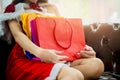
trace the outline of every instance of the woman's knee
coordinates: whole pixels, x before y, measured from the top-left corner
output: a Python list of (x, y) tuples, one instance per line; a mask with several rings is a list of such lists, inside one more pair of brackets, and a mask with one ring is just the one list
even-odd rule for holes
[(60, 71), (58, 75), (57, 80), (84, 80), (84, 78), (83, 74), (79, 71), (73, 68), (69, 67), (63, 67)]
[(92, 71), (90, 72), (92, 72), (91, 77), (92, 75), (96, 78), (99, 77), (104, 71), (104, 65), (102, 61), (103, 60), (101, 60), (98, 58), (93, 58), (91, 62), (92, 62), (91, 67), (92, 67)]

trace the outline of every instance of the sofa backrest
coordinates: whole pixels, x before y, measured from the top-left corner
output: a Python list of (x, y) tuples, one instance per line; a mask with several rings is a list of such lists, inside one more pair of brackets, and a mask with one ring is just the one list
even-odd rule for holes
[(84, 25), (85, 34), (86, 42), (86, 43), (91, 46), (92, 46), (95, 51), (96, 51), (97, 55), (97, 57), (98, 57), (103, 60), (103, 61), (105, 65), (105, 71), (116, 71), (118, 74), (120, 71), (120, 36), (119, 38), (120, 32), (120, 24), (114, 23), (92, 23), (94, 24)]

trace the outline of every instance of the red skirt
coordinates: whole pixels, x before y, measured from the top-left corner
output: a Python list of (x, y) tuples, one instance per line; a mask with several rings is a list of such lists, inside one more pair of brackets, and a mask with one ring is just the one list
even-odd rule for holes
[[(56, 70), (52, 70), (52, 68), (56, 65), (54, 64), (42, 63), (42, 62), (34, 60), (30, 60), (25, 56), (27, 55), (24, 55), (23, 49), (17, 44), (16, 44), (13, 49), (9, 57), (7, 66), (6, 73), (7, 80), (54, 80), (51, 78), (47, 79), (45, 78), (50, 77), (51, 73), (51, 70), (54, 71)], [(60, 64), (59, 67), (60, 69), (62, 66), (60, 68)]]

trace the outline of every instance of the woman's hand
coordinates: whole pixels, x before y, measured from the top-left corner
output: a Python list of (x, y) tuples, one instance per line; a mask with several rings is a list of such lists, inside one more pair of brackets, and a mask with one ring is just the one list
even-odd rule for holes
[(43, 49), (38, 56), (43, 62), (48, 63), (60, 63), (58, 62), (63, 63), (67, 62), (66, 61), (65, 59), (69, 57), (65, 56), (63, 56), (59, 55), (63, 52), (62, 51), (52, 50), (47, 49)]
[(85, 50), (81, 50), (80, 53), (77, 54), (81, 54), (79, 55), (83, 58), (91, 58), (96, 57), (96, 53), (93, 49), (93, 48), (87, 45), (85, 46)]

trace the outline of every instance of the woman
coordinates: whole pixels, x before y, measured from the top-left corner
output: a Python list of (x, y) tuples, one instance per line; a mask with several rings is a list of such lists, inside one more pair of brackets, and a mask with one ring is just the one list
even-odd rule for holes
[[(82, 51), (77, 55), (81, 55), (82, 58), (71, 62), (70, 66), (67, 65), (65, 60), (63, 60), (67, 58), (67, 56), (61, 56), (57, 54), (61, 54), (61, 51), (51, 50), (41, 48), (37, 46), (25, 35), (23, 30), (20, 24), (19, 19), (20, 13), (24, 12), (31, 9), (36, 10), (42, 12), (47, 9), (47, 13), (58, 15), (60, 15), (59, 14), (55, 6), (47, 3), (47, 0), (15, 0), (6, 8), (5, 13), (9, 13), (9, 17), (6, 18), (8, 24), (11, 32), (16, 42), (16, 43), (9, 57), (7, 66), (6, 75), (8, 80), (77, 80), (92, 79), (97, 78), (103, 73), (104, 69), (104, 67), (102, 61), (95, 56), (95, 52), (91, 47), (87, 46), (86, 46), (84, 51)], [(24, 49), (32, 53), (36, 56), (40, 58), (44, 63), (39, 61), (33, 60), (29, 60), (24, 54), (23, 49)], [(12, 16), (13, 15), (15, 16)], [(9, 18), (10, 17), (12, 18)]]

